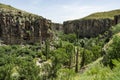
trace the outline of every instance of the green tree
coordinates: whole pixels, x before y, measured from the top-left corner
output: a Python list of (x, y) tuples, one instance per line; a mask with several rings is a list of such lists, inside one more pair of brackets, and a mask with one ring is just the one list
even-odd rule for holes
[(108, 44), (108, 46), (106, 50), (106, 54), (103, 59), (103, 64), (106, 65), (110, 65), (111, 68), (113, 68), (114, 64), (113, 66), (112, 60), (114, 59), (119, 60), (120, 58), (120, 38), (119, 34), (117, 35), (115, 35), (112, 40), (112, 42), (111, 40)]
[(76, 35), (77, 34), (63, 34), (65, 35), (61, 35), (61, 39), (64, 41), (68, 41), (72, 43), (75, 42), (76, 38), (77, 38)]
[(48, 59), (48, 55), (50, 51), (50, 45), (49, 40), (45, 40), (45, 51), (46, 61)]
[(52, 54), (52, 67), (51, 71), (52, 69), (51, 73), (53, 77), (57, 77), (57, 72), (62, 66), (63, 65), (68, 61), (68, 59), (67, 55), (65, 51), (66, 50), (62, 48), (58, 48), (58, 49), (53, 51)]
[(66, 52), (68, 56), (69, 60), (68, 64), (69, 66), (69, 70), (71, 67), (73, 57), (73, 53), (74, 47), (72, 44), (68, 44), (67, 46), (66, 44)]
[(18, 72), (20, 76), (19, 77), (20, 80), (26, 80), (24, 79), (29, 80), (36, 80), (40, 79), (39, 73), (40, 75), (40, 70), (39, 66), (35, 66), (37, 65), (32, 61), (30, 61), (30, 60), (26, 58), (27, 59), (21, 60), (20, 59)]

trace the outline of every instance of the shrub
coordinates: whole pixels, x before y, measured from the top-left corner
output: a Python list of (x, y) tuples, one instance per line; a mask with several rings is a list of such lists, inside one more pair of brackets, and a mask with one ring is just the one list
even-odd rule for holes
[(112, 27), (111, 30), (113, 34), (119, 33), (120, 31), (120, 24), (116, 24), (118, 25)]
[(68, 41), (72, 43), (75, 42), (76, 38), (76, 34), (65, 34), (61, 36), (61, 39), (64, 41)]
[(109, 65), (112, 69), (114, 65), (112, 62), (112, 59), (117, 59), (117, 61), (120, 57), (120, 36), (116, 35), (115, 35), (111, 41), (110, 41), (108, 46), (106, 50), (106, 55), (104, 56), (103, 63), (105, 65)]

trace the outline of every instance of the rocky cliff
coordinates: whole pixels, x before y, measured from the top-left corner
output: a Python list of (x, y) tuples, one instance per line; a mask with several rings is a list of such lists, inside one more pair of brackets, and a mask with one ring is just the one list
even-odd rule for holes
[(63, 31), (63, 25), (59, 23), (52, 23), (52, 30), (55, 31)]
[(69, 21), (64, 22), (63, 29), (64, 27), (64, 31), (66, 34), (71, 33), (78, 33), (79, 35), (79, 37), (94, 37), (98, 35), (103, 33), (110, 28), (113, 22), (113, 20), (109, 19), (85, 19), (87, 20), (82, 19), (81, 20)]
[(23, 12), (16, 10), (12, 10), (0, 9), (0, 39), (6, 44), (19, 44), (34, 43), (40, 42), (46, 39), (47, 38), (52, 38), (52, 31), (51, 29), (52, 25), (51, 27), (52, 22), (51, 21), (44, 18), (40, 16), (35, 15), (24, 12)]
[(74, 33), (79, 34), (79, 37), (93, 37), (98, 36), (98, 35), (103, 33), (109, 29), (112, 25), (116, 25), (116, 24), (120, 23), (120, 17), (119, 13), (120, 15), (120, 10), (112, 10), (114, 11), (103, 12), (95, 13), (81, 19), (69, 21), (65, 21), (63, 24), (63, 27), (64, 33), (68, 34), (69, 33)]
[(108, 12), (98, 13), (93, 14), (86, 17), (78, 20), (66, 21), (62, 24), (64, 25), (57, 23), (52, 23), (51, 21), (40, 16), (29, 13), (28, 13), (24, 11), (19, 10), (8, 5), (6, 5), (0, 4), (0, 40), (1, 40), (6, 44), (29, 44), (38, 43), (43, 41), (47, 39), (47, 38), (52, 39), (54, 35), (53, 32), (54, 31), (65, 31), (63, 32), (67, 34), (70, 33), (74, 33), (79, 34), (79, 37), (93, 37), (98, 36), (98, 35), (103, 33), (107, 30), (113, 25), (120, 23), (120, 15), (118, 15), (117, 14), (120, 14), (120, 10), (116, 10)]
[(116, 24), (120, 23), (120, 15), (115, 15), (114, 18), (115, 25)]

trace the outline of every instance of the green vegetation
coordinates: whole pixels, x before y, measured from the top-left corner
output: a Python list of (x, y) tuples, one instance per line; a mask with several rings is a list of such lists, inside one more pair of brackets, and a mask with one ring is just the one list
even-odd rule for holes
[(106, 49), (106, 56), (105, 54), (103, 62), (105, 65), (109, 65), (112, 69), (114, 65), (113, 66), (112, 60), (115, 59), (119, 60), (120, 56), (120, 50), (119, 52), (120, 48), (120, 35), (118, 34), (112, 37), (114, 38), (108, 43), (110, 44), (107, 44)]
[(118, 25), (112, 26), (111, 30), (112, 34), (114, 34), (119, 33), (120, 29), (120, 24), (116, 24)]
[(0, 3), (0, 8), (2, 9), (13, 10), (19, 10), (9, 5), (7, 5)]
[[(40, 44), (32, 45), (23, 45), (25, 46), (19, 45), (6, 45), (0, 46), (0, 73), (1, 79), (18, 80), (24, 79), (31, 80), (47, 80), (45, 79), (54, 80), (59, 80), (61, 79), (66, 80), (66, 79), (70, 80), (74, 79), (75, 74), (76, 76), (75, 69), (75, 64), (78, 69), (78, 71), (83, 67), (88, 64), (100, 57), (101, 57), (100, 52), (98, 49), (102, 47), (98, 47), (100, 46), (94, 48), (94, 46), (96, 46), (100, 43), (93, 43), (91, 42), (96, 42), (97, 39), (96, 38), (92, 39), (86, 39), (88, 38), (82, 39), (78, 39), (78, 41), (76, 44), (76, 39), (71, 41), (70, 37), (74, 37), (76, 35), (74, 34), (70, 34), (64, 39), (66, 40), (62, 39), (64, 37), (60, 37), (57, 41), (53, 41), (51, 42), (48, 40), (45, 41), (45, 44), (42, 44), (40, 47)], [(87, 42), (85, 44), (86, 47), (81, 47), (81, 41)], [(80, 68), (81, 64), (82, 66), (81, 60), (82, 62), (81, 58), (83, 58), (84, 62), (83, 66)], [(78, 61), (76, 63), (76, 57)], [(84, 59), (83, 56), (83, 52), (84, 54)], [(77, 56), (75, 55), (78, 54)], [(66, 76), (65, 78), (63, 77)], [(77, 53), (76, 51), (77, 49)], [(94, 50), (91, 50), (92, 49)], [(62, 74), (63, 73), (65, 74)]]
[(9, 5), (7, 5), (0, 3), (0, 11), (5, 12), (9, 12), (13, 14), (20, 12), (25, 16), (28, 16), (28, 18), (31, 14), (31, 16), (43, 18), (42, 16), (38, 16), (38, 15), (27, 12), (19, 9), (17, 9)]
[(69, 20), (71, 23), (71, 21), (76, 22), (80, 20), (94, 19), (112, 19), (113, 21), (114, 17), (114, 16), (119, 15), (120, 15), (120, 9), (116, 10), (115, 10), (103, 12), (98, 12), (94, 13), (82, 18), (73, 20)]
[[(100, 38), (105, 36), (103, 35), (99, 36), (95, 38), (81, 38), (83, 39), (76, 38), (76, 35), (74, 34), (64, 34), (58, 33), (59, 36), (57, 40), (53, 41), (46, 40), (44, 43), (45, 44), (25, 45), (6, 45), (0, 46), (0, 79), (19, 80), (25, 80), (23, 79), (30, 80), (62, 80), (87, 80), (89, 79), (94, 80), (111, 79), (114, 77), (109, 77), (109, 75), (113, 75), (113, 74), (119, 66), (115, 66), (112, 71), (111, 69), (111, 65), (110, 66), (106, 67), (102, 64), (107, 64), (105, 63), (106, 61), (108, 65), (111, 63), (108, 61), (117, 61), (117, 64), (119, 63), (119, 57), (117, 53), (119, 53), (119, 47), (117, 49), (117, 46), (119, 46), (119, 43), (120, 38), (118, 37), (113, 37), (113, 44), (110, 45), (107, 50), (108, 50), (106, 55), (103, 54), (104, 51), (102, 50), (104, 46), (106, 43), (106, 38)], [(112, 64), (115, 65), (116, 65), (116, 63), (113, 62)], [(116, 50), (117, 51), (116, 54), (114, 54)], [(104, 56), (103, 60), (101, 57), (103, 57)], [(113, 59), (117, 59), (118, 60), (113, 60)], [(108, 75), (106, 78), (105, 75)], [(72, 39), (70, 38), (74, 38), (74, 40)], [(103, 72), (106, 71), (106, 73)], [(66, 37), (63, 36), (65, 35)], [(108, 73), (111, 72), (110, 74)], [(117, 71), (116, 74), (118, 73)]]
[(88, 16), (83, 18), (84, 19), (104, 19), (105, 18), (114, 19), (115, 14), (116, 15), (119, 15), (120, 14), (120, 10), (118, 9), (119, 10), (114, 10), (106, 12), (102, 12), (94, 13)]
[(72, 80), (119, 80), (120, 78), (120, 74), (119, 76), (120, 72), (119, 70), (120, 68), (120, 62), (115, 60), (113, 62), (115, 66), (116, 64), (116, 67), (115, 68), (111, 70), (109, 67), (105, 67), (101, 64), (99, 63), (101, 62), (94, 63), (90, 63), (92, 64), (88, 65), (89, 67), (86, 71), (85, 70), (83, 74), (77, 74), (75, 78)]
[[(54, 41), (51, 41), (47, 39), (41, 44), (42, 43), (37, 43), (33, 45), (5, 45), (1, 43), (0, 48), (0, 80), (120, 80), (120, 32), (119, 34), (120, 28), (120, 24), (114, 26), (107, 31), (105, 33), (94, 38), (79, 38), (79, 34), (65, 34), (62, 32), (56, 32)], [(116, 11), (107, 12), (94, 14), (87, 17), (84, 19), (97, 18), (113, 18), (114, 15), (119, 14), (120, 10), (116, 10)], [(12, 9), (17, 10), (9, 6), (1, 4), (0, 3), (0, 8)], [(27, 33), (29, 33), (30, 34), (28, 30)]]

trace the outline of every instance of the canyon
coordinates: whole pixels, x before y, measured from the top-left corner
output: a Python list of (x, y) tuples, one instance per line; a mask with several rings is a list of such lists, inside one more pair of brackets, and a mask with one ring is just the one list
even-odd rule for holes
[[(65, 34), (74, 33), (78, 34), (79, 37), (88, 37), (86, 38), (94, 37), (98, 36), (98, 35), (103, 33), (109, 29), (112, 26), (116, 24), (120, 23), (120, 15), (115, 15), (114, 14), (113, 19), (108, 18), (104, 18), (94, 19), (95, 18), (87, 19), (80, 19), (76, 20), (66, 21), (62, 24), (57, 23), (53, 23), (52, 21), (42, 17), (42, 16), (35, 15), (27, 12), (15, 9), (13, 7), (9, 6), (11, 9), (0, 8), (0, 40), (4, 42), (2, 43), (9, 44), (32, 44), (41, 42), (46, 40), (47, 39), (53, 40), (52, 39), (54, 36), (54, 31), (63, 31)], [(3, 5), (2, 3), (1, 5)]]

